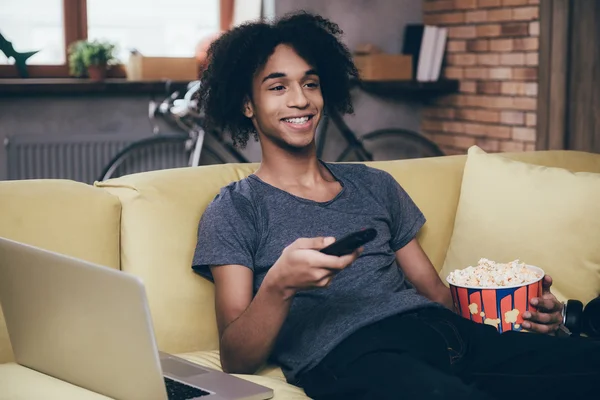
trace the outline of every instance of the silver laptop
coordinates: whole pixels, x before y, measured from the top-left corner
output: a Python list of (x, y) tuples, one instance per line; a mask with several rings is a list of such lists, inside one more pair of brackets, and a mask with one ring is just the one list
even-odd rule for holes
[(24, 366), (112, 398), (126, 400), (174, 399), (241, 400), (268, 399), (274, 396), (272, 389), (158, 351), (144, 286), (140, 279), (130, 274), (6, 239), (0, 237), (0, 300), (16, 362)]

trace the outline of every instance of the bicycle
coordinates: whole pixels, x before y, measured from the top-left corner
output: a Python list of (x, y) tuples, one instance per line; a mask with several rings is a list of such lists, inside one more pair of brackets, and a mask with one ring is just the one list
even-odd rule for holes
[(346, 148), (332, 161), (339, 162), (356, 161), (360, 162), (432, 157), (444, 156), (445, 154), (435, 143), (417, 132), (400, 128), (391, 128), (379, 129), (365, 134), (359, 137), (346, 123), (341, 115), (334, 110), (328, 109), (318, 127), (316, 141), (318, 158), (323, 159), (328, 132), (328, 125), (330, 119), (346, 142)]
[[(218, 132), (204, 129), (203, 124), (204, 116), (202, 111), (197, 111), (197, 103), (193, 96), (200, 86), (200, 81), (193, 81), (187, 84), (186, 94), (180, 99), (180, 91), (175, 91), (158, 104), (152, 99), (149, 103), (148, 115), (152, 126), (153, 135), (127, 145), (111, 158), (100, 174), (98, 181), (102, 181), (124, 175), (139, 172), (144, 172), (150, 170), (183, 167), (195, 167), (201, 165), (221, 164), (231, 162), (247, 163), (250, 161)], [(180, 130), (163, 134), (156, 120), (157, 115), (171, 127)], [(171, 84), (167, 83), (167, 91)]]
[[(158, 105), (151, 100), (149, 107), (149, 120), (154, 121), (157, 114), (162, 116), (165, 121), (185, 132), (161, 134), (157, 123), (153, 127), (154, 136), (131, 143), (116, 154), (102, 171), (99, 181), (130, 173), (146, 171), (150, 169), (160, 169), (189, 166), (194, 167), (201, 165), (219, 164), (231, 162), (248, 163), (248, 159), (235, 148), (232, 143), (224, 140), (221, 132), (206, 131), (202, 125), (204, 117), (202, 111), (198, 112), (194, 95), (200, 86), (199, 80), (188, 83), (186, 94), (179, 100), (180, 93), (175, 91)], [(399, 128), (379, 129), (358, 137), (344, 121), (341, 115), (333, 110), (326, 110), (322, 120), (317, 128), (316, 141), (317, 158), (323, 159), (330, 119), (348, 145), (334, 161), (339, 162), (360, 161), (358, 162), (444, 156), (443, 151), (433, 142), (417, 132)], [(147, 160), (154, 156), (155, 162), (159, 154), (169, 155), (173, 158), (179, 156), (177, 161), (157, 166), (148, 166)], [(219, 150), (215, 149), (205, 138), (219, 145)], [(135, 166), (136, 162), (143, 167)]]

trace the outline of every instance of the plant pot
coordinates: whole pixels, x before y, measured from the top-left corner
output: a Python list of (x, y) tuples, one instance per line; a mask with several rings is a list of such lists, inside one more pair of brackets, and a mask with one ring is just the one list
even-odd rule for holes
[(107, 66), (105, 65), (90, 65), (87, 69), (89, 78), (92, 80), (97, 81), (101, 81), (105, 79), (107, 74)]

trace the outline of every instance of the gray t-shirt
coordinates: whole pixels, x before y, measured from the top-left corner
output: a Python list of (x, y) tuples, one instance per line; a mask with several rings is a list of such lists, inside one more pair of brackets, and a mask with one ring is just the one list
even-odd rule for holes
[(193, 260), (194, 270), (212, 281), (209, 265), (240, 264), (254, 271), (254, 292), (257, 292), (266, 274), (279, 257), (284, 248), (300, 237), (332, 236), (338, 238), (363, 228), (374, 227), (378, 233), (375, 240), (366, 244), (362, 255), (351, 265), (335, 276), (329, 287), (299, 292), (294, 297), (289, 313), (278, 336), (270, 359), (281, 366), (289, 383), (296, 383), (297, 376), (316, 365), (342, 340), (360, 328), (389, 316), (421, 307), (439, 305), (416, 293), (395, 263), (395, 252), (412, 240), (425, 222), (424, 216), (408, 195), (389, 173), (361, 164), (335, 164), (323, 163), (342, 186), (340, 193), (330, 201), (318, 202), (298, 197), (270, 185), (253, 175), (225, 186), (207, 208), (199, 224), (198, 241)]

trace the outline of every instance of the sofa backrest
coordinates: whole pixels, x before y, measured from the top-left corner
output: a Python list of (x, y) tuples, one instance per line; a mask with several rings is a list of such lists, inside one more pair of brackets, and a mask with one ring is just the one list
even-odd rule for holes
[[(215, 318), (213, 284), (191, 271), (191, 264), (196, 242), (198, 224), (203, 212), (221, 188), (233, 181), (241, 179), (254, 172), (259, 164), (226, 164), (203, 167), (156, 171), (128, 176), (96, 184), (120, 199), (122, 208), (121, 247), (121, 268), (142, 278), (146, 286), (159, 349), (170, 352), (183, 352), (218, 348), (218, 338)], [(452, 233), (466, 156), (447, 157), (396, 161), (371, 162), (367, 165), (388, 171), (397, 179), (429, 219), (417, 237), (437, 270), (441, 270)], [(557, 151), (549, 152), (506, 154), (507, 157), (543, 165), (571, 168), (576, 171), (595, 170), (591, 165), (598, 160), (583, 153)]]
[[(120, 252), (119, 243), (121, 206), (118, 199), (102, 190), (85, 184), (66, 180), (25, 180), (21, 181), (0, 181), (0, 237), (22, 242), (117, 269), (120, 263)], [(0, 309), (0, 364), (12, 360), (13, 356), (3, 316)]]

